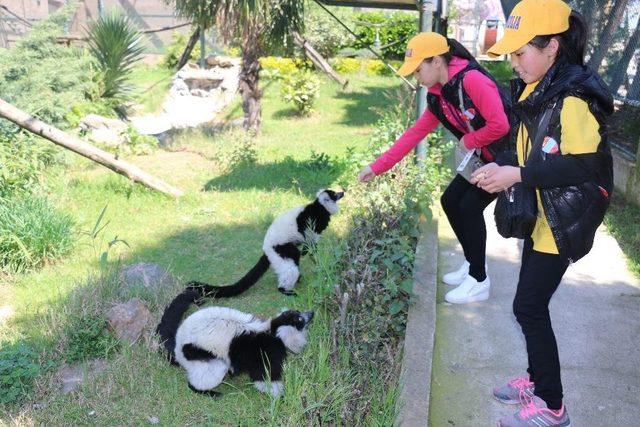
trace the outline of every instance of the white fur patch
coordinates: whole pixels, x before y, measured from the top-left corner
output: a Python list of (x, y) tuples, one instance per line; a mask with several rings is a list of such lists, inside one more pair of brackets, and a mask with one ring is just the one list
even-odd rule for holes
[(266, 232), (263, 244), (263, 250), (266, 254), (269, 251), (273, 251), (273, 247), (278, 245), (290, 243), (299, 244), (304, 241), (304, 236), (298, 231), (297, 222), (297, 218), (304, 208), (303, 206), (299, 206), (282, 214), (275, 219)]
[(283, 392), (284, 388), (282, 382), (278, 381), (274, 381), (270, 383), (271, 384), (261, 381), (255, 381), (254, 385), (256, 389), (262, 392), (269, 393), (272, 397), (277, 397)]
[(215, 360), (205, 362), (203, 361), (187, 361), (187, 366), (183, 365), (187, 371), (188, 382), (196, 389), (201, 391), (210, 390), (218, 386), (223, 380), (227, 372), (228, 372), (229, 364), (220, 359), (213, 359)]
[(299, 353), (303, 349), (307, 342), (307, 332), (305, 328), (301, 331), (296, 328), (292, 326), (287, 325), (278, 327), (276, 332), (276, 336), (280, 338), (283, 342), (286, 348), (295, 353)]
[(288, 291), (293, 289), (300, 275), (299, 269), (293, 260), (280, 257), (274, 250), (273, 252), (267, 254), (268, 257), (278, 278), (278, 287)]
[(317, 198), (320, 204), (332, 215), (339, 211), (339, 207), (336, 201), (332, 200), (327, 193), (323, 191), (319, 191), (317, 194)]

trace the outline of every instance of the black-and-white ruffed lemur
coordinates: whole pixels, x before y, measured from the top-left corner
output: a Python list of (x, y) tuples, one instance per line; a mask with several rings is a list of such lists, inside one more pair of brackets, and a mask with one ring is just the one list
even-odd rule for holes
[(283, 364), (287, 355), (287, 350), (297, 353), (301, 351), (307, 342), (307, 327), (313, 317), (314, 312), (285, 311), (273, 318), (264, 320), (250, 314), (226, 307), (209, 307), (198, 310), (182, 321), (182, 317), (192, 304), (202, 297), (198, 290), (187, 288), (173, 300), (165, 310), (157, 331), (168, 354), (170, 362), (182, 366), (187, 372), (188, 386), (193, 391), (214, 396), (220, 394), (214, 390), (223, 380), (227, 373), (235, 374), (246, 372), (258, 390), (277, 396), (282, 392), (283, 386), (281, 381)]
[(328, 226), (331, 215), (335, 214), (339, 209), (337, 202), (344, 196), (344, 192), (336, 192), (328, 189), (318, 191), (314, 201), (306, 205), (296, 207), (282, 214), (275, 219), (267, 230), (263, 244), (263, 254), (254, 267), (243, 277), (233, 285), (225, 286), (214, 286), (206, 283), (195, 281), (188, 283), (188, 287), (198, 290), (204, 297), (229, 297), (238, 295), (253, 286), (271, 266), (274, 270), (278, 278), (278, 291), (288, 295), (295, 295), (293, 289), (300, 277), (299, 264), (301, 253), (300, 246), (307, 241), (317, 242), (320, 235)]

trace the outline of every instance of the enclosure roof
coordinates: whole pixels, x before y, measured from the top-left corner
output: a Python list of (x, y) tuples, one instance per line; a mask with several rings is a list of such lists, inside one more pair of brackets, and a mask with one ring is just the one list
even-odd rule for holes
[(367, 7), (371, 8), (394, 9), (412, 10), (416, 12), (417, 8), (415, 0), (319, 0), (323, 3), (328, 5), (339, 6)]

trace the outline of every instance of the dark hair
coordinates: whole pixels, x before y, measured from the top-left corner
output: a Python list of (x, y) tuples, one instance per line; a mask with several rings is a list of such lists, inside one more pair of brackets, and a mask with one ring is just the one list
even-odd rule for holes
[(585, 49), (587, 41), (588, 29), (586, 22), (580, 13), (572, 10), (569, 19), (569, 27), (565, 32), (557, 34), (537, 36), (528, 43), (539, 49), (543, 49), (548, 45), (552, 38), (557, 37), (559, 44), (559, 49), (557, 58), (562, 58), (573, 64), (584, 65), (584, 61)]
[[(472, 54), (460, 43), (456, 40), (451, 38), (447, 38), (448, 43), (449, 47), (449, 51), (439, 56), (443, 57), (445, 63), (448, 65), (452, 58), (454, 56), (469, 60), (475, 60)], [(428, 62), (432, 62), (433, 57), (425, 59)]]

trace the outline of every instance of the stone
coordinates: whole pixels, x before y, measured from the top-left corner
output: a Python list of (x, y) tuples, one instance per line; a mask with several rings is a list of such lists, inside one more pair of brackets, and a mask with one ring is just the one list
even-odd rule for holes
[(118, 304), (111, 308), (107, 313), (107, 318), (111, 328), (120, 341), (134, 343), (141, 335), (146, 326), (149, 324), (151, 317), (150, 313), (141, 300), (135, 298), (125, 303)]
[(79, 125), (79, 129), (85, 132), (89, 140), (98, 143), (114, 147), (121, 145), (125, 142), (125, 138), (123, 134), (127, 129), (127, 124), (120, 120), (116, 119), (103, 117), (96, 114), (90, 114), (81, 119)]
[(136, 263), (123, 268), (120, 274), (121, 279), (125, 288), (129, 288), (141, 285), (145, 288), (150, 290), (155, 293), (160, 289), (170, 287), (175, 283), (175, 280), (167, 270), (157, 264), (149, 263)]
[(99, 373), (105, 371), (107, 363), (104, 359), (95, 359), (87, 362), (81, 362), (73, 364), (65, 364), (59, 369), (56, 375), (56, 380), (58, 383), (62, 394), (67, 394), (79, 388), (86, 380), (90, 379)]

